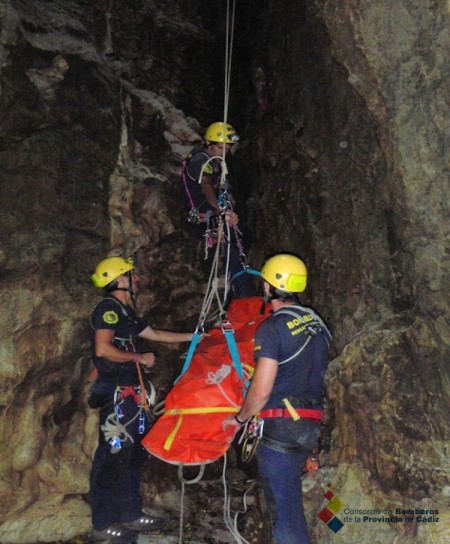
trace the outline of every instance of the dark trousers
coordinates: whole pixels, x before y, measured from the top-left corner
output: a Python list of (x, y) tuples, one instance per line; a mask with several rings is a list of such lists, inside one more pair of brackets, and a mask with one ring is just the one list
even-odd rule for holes
[[(144, 411), (144, 421), (138, 417), (139, 407), (130, 395), (124, 399), (120, 405), (120, 412), (123, 416), (119, 420), (122, 425), (126, 425), (126, 432), (130, 435), (122, 443), (121, 449), (116, 453), (112, 453), (110, 445), (105, 441), (102, 430), (99, 428), (99, 443), (96, 451), (90, 476), (90, 496), (93, 527), (97, 530), (102, 530), (114, 524), (132, 521), (140, 517), (142, 510), (143, 502), (140, 490), (140, 470), (148, 455), (146, 451), (141, 445), (141, 440), (149, 430), (148, 418)], [(114, 410), (113, 402), (100, 411), (100, 426), (104, 424), (106, 419)]]

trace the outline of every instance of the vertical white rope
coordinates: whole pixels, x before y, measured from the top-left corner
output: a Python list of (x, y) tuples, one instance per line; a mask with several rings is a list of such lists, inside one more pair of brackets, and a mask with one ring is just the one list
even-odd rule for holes
[[(226, 221), (225, 217), (221, 217), (218, 232), (217, 245), (209, 279), (199, 318), (197, 329), (202, 329), (206, 317), (210, 309), (213, 299), (217, 298), (219, 309), (221, 316), (224, 312), (223, 305), (227, 297), (231, 287), (228, 283), (230, 256), (230, 251), (231, 235), (229, 226)], [(236, 0), (233, 0), (230, 14), (230, 0), (227, 0), (226, 25), (225, 54), (224, 111), (223, 116), (223, 121), (227, 123), (228, 113), (229, 98), (231, 83), (231, 63), (234, 35), (235, 10)], [(225, 258), (225, 287), (222, 301), (218, 291), (218, 280), (219, 272), (218, 268), (221, 240), (224, 235), (227, 243), (227, 248)], [(228, 171), (226, 163), (226, 145), (223, 145), (223, 151), (221, 156), (217, 156), (209, 157), (202, 167), (198, 179), (198, 183), (201, 183), (202, 178), (205, 167), (212, 161), (217, 159), (221, 160), (221, 177), (220, 186), (226, 190), (226, 184), (225, 182)], [(205, 242), (205, 260), (208, 256), (208, 246)], [(223, 230), (226, 229), (226, 236)]]
[(224, 89), (224, 112), (223, 121), (227, 123), (230, 90), (231, 86), (231, 77), (232, 55), (234, 36), (235, 6), (237, 0), (233, 0), (232, 11), (230, 16), (230, 0), (227, 0), (226, 30), (225, 55), (225, 66)]
[(227, 299), (229, 291), (231, 290), (230, 266), (231, 244), (233, 243), (231, 239), (231, 232), (229, 222), (225, 219), (224, 224), (225, 222), (226, 234), (224, 233), (227, 242), (225, 245), (226, 249), (225, 262), (224, 277), (225, 275), (225, 288), (223, 300), (225, 301)]
[(227, 0), (226, 17), (225, 47), (224, 75), (224, 102), (223, 121), (227, 123), (228, 113), (228, 95), (229, 83), (228, 81), (229, 75), (229, 20), (230, 0)]
[(223, 303), (220, 297), (218, 289), (219, 270), (220, 250), (220, 241), (223, 235), (223, 224), (224, 220), (220, 217), (217, 233), (217, 241), (207, 286), (200, 313), (199, 320), (197, 326), (197, 330), (202, 330), (204, 325), (205, 320), (210, 310), (213, 300), (216, 299), (219, 309), (219, 314), (223, 316), (224, 312)]
[(180, 509), (179, 530), (179, 544), (183, 544), (183, 536), (184, 514), (184, 504), (185, 488), (185, 484), (182, 480), (181, 484), (181, 488)]
[(224, 494), (224, 504), (223, 519), (226, 527), (237, 544), (250, 544), (239, 532), (237, 524), (239, 514), (247, 511), (246, 492), (243, 497), (244, 509), (235, 513), (234, 517), (233, 519), (231, 512), (231, 490), (228, 490), (226, 475), (227, 461), (227, 454), (225, 454), (222, 475)]
[[(236, 0), (233, 1), (230, 15), (230, 0), (227, 0), (226, 23), (225, 57), (224, 95), (224, 104), (223, 121), (226, 123), (228, 119), (229, 98), (231, 85), (231, 77), (232, 55), (234, 36), (235, 10)], [(228, 239), (227, 249), (225, 258), (226, 262), (225, 269), (225, 284), (224, 301), (226, 300), (230, 286), (228, 284), (229, 267), (230, 257), (230, 243), (232, 243), (230, 236), (230, 231), (228, 223), (226, 222), (227, 237)], [(222, 169), (221, 178), (221, 186), (225, 185), (225, 181), (227, 173), (226, 162), (226, 145), (223, 145)]]

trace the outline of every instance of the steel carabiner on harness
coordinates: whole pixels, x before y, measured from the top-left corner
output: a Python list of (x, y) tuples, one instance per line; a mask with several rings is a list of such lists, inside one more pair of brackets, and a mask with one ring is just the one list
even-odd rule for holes
[(138, 424), (139, 422), (139, 427), (138, 429), (140, 435), (144, 434), (145, 430), (145, 413), (142, 409), (139, 414), (139, 419)]
[(204, 236), (206, 241), (206, 245), (207, 249), (211, 249), (212, 248), (216, 245), (218, 236), (217, 231), (217, 229), (213, 228), (209, 228), (205, 231)]
[(231, 205), (231, 204), (228, 198), (227, 192), (225, 190), (221, 190), (217, 197), (217, 203), (221, 212), (225, 212), (226, 210), (230, 209)]
[(198, 224), (201, 222), (200, 219), (200, 214), (198, 208), (191, 208), (191, 209), (187, 214), (187, 221), (190, 223), (194, 224)]

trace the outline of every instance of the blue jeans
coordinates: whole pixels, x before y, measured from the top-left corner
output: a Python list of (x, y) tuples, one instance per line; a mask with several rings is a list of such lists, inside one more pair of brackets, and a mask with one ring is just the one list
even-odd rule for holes
[(276, 544), (310, 544), (303, 506), (301, 475), (304, 463), (308, 457), (309, 453), (288, 453), (276, 451), (268, 447), (264, 443), (260, 443), (257, 450), (258, 470), (261, 478), (268, 507), (272, 515), (274, 537)]
[[(99, 442), (95, 455), (90, 477), (90, 497), (93, 527), (97, 530), (105, 529), (116, 523), (123, 523), (135, 520), (141, 515), (143, 504), (140, 488), (140, 470), (148, 455), (146, 451), (141, 444), (141, 440), (149, 430), (148, 418), (144, 411), (144, 421), (139, 421), (139, 417), (135, 417), (140, 409), (133, 398), (129, 395), (120, 405), (123, 416), (119, 421), (124, 425), (129, 422), (126, 429), (134, 442), (129, 439), (123, 442), (120, 451), (116, 453), (111, 453), (111, 446), (104, 440), (103, 433), (99, 428)], [(115, 409), (112, 402), (100, 411), (100, 425), (104, 424), (107, 417)]]

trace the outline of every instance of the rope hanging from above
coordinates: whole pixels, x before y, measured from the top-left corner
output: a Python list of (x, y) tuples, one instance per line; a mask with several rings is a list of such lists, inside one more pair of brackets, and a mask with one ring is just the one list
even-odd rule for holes
[[(220, 165), (220, 181), (218, 185), (217, 204), (218, 209), (216, 213), (209, 211), (203, 213), (200, 221), (206, 223), (205, 230), (204, 256), (207, 260), (214, 247), (215, 251), (211, 268), (211, 272), (200, 314), (196, 332), (200, 337), (203, 332), (205, 320), (209, 314), (213, 301), (217, 302), (217, 309), (212, 317), (225, 317), (225, 309), (230, 293), (232, 281), (238, 279), (239, 284), (243, 283), (241, 276), (251, 270), (248, 264), (242, 241), (242, 234), (237, 224), (238, 220), (233, 208), (233, 199), (228, 191), (226, 154), (230, 147), (231, 139), (218, 140), (224, 142), (218, 155), (208, 156), (200, 169), (197, 182), (201, 185), (205, 172), (211, 170), (211, 163)], [(225, 63), (224, 86), (224, 101), (223, 122), (215, 123), (227, 125), (231, 82), (231, 73), (235, 20), (236, 0), (227, 0), (226, 9)], [(194, 351), (199, 339), (195, 337), (189, 353)], [(219, 271), (219, 259), (223, 259), (223, 265)], [(191, 209), (195, 208), (191, 197)], [(215, 166), (217, 175), (219, 175), (218, 166)], [(212, 139), (213, 144), (217, 140)], [(250, 272), (256, 274), (256, 270)]]
[(228, 115), (229, 100), (231, 81), (231, 64), (233, 44), (234, 34), (235, 8), (236, 1), (234, 0), (230, 15), (230, 0), (227, 0), (226, 32), (225, 57), (225, 65), (224, 88), (224, 110), (223, 121), (227, 123)]

